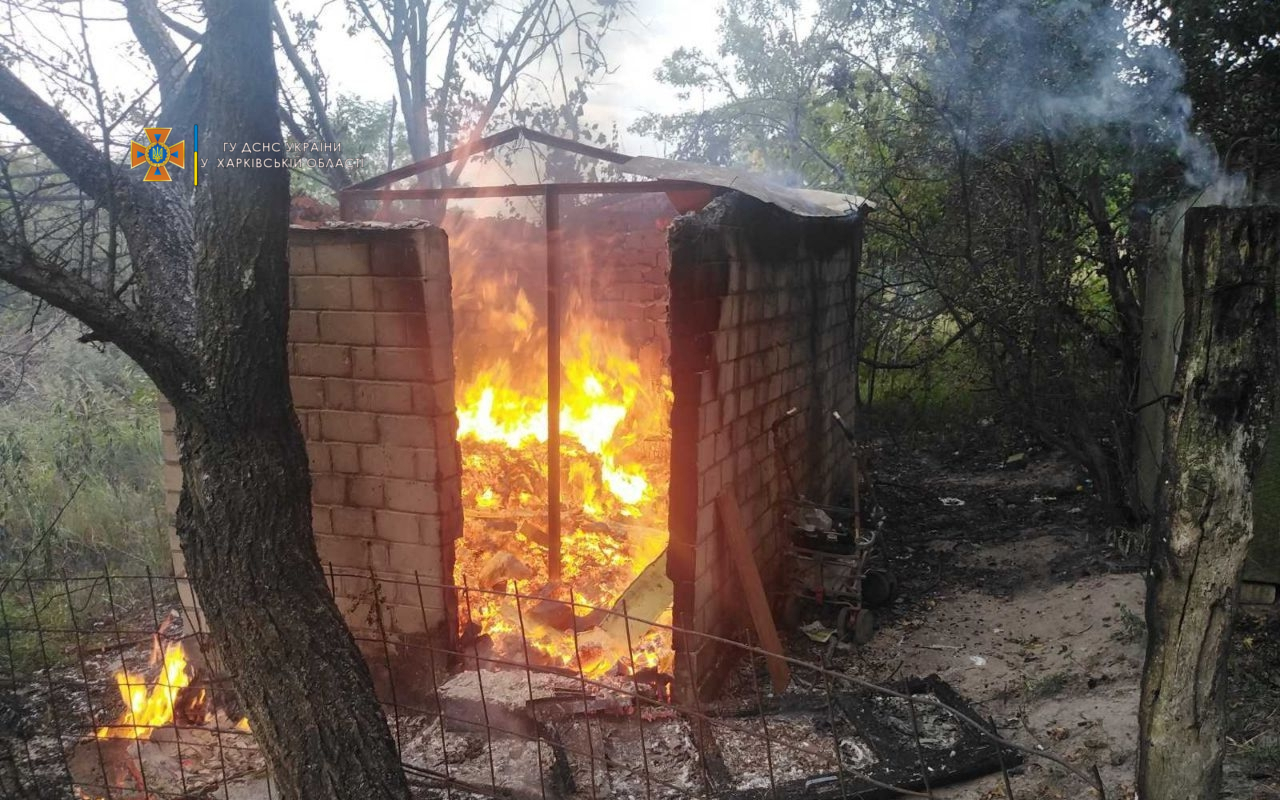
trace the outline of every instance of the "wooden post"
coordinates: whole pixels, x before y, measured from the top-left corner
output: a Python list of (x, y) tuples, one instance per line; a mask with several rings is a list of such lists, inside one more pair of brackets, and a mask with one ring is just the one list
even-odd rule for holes
[(772, 654), (766, 660), (771, 677), (774, 694), (780, 694), (786, 689), (790, 679), (789, 667), (784, 657), (782, 645), (771, 611), (768, 598), (755, 559), (750, 539), (741, 518), (741, 513), (734, 495), (733, 487), (729, 484), (715, 500), (721, 523), (721, 531), (740, 581), (743, 595), (747, 605), (762, 648)]
[(1276, 299), (1277, 264), (1280, 260), (1280, 207), (1191, 209), (1186, 218), (1184, 255), (1185, 323), (1174, 388), (1182, 394), (1171, 410), (1165, 440), (1165, 465), (1159, 489), (1147, 597), (1148, 644), (1140, 701), (1139, 790), (1143, 800), (1210, 800), (1219, 796), (1224, 745), (1226, 655), (1242, 569), (1252, 534), (1252, 480), (1259, 467), (1274, 407), (1277, 348)]

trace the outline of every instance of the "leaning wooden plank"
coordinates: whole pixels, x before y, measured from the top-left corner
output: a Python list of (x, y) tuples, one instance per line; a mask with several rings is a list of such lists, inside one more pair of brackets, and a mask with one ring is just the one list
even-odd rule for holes
[(775, 694), (781, 694), (789, 684), (790, 676), (789, 668), (784, 658), (781, 643), (746, 529), (743, 525), (739, 508), (731, 485), (722, 491), (716, 500), (723, 535), (746, 597), (752, 620), (763, 649), (773, 654), (766, 658)]

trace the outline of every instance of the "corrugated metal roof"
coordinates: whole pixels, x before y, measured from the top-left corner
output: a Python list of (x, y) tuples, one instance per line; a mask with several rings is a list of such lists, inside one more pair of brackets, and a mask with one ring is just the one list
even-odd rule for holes
[[(624, 173), (653, 179), (695, 183), (738, 191), (798, 215), (813, 217), (836, 217), (857, 216), (875, 205), (861, 196), (785, 186), (773, 182), (760, 175), (738, 169), (646, 156), (635, 157), (557, 136), (517, 126), (502, 132), (478, 139), (415, 163), (392, 170), (348, 187), (344, 192), (383, 189), (398, 181), (460, 160), (464, 160), (517, 140), (522, 139), (613, 163)], [(512, 185), (512, 190), (528, 188)], [(492, 187), (500, 192), (503, 187)]]
[(616, 167), (625, 173), (653, 179), (691, 181), (738, 191), (798, 215), (814, 217), (838, 217), (863, 214), (866, 210), (874, 208), (874, 204), (861, 196), (808, 189), (782, 186), (755, 174), (730, 168), (638, 155), (620, 163)]

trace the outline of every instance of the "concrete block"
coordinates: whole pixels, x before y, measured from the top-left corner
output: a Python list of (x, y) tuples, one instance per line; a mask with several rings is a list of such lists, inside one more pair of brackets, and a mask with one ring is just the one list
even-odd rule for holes
[(289, 272), (291, 276), (315, 274), (316, 268), (315, 247), (309, 243), (291, 245), (288, 252)]
[(341, 505), (345, 503), (345, 493), (346, 485), (344, 476), (329, 474), (312, 475), (312, 500), (315, 505)]
[(414, 448), (413, 452), (414, 456), (414, 472), (413, 476), (419, 480), (434, 482), (440, 478), (440, 464), (435, 449)]
[(328, 378), (323, 381), (323, 409), (330, 410), (350, 411), (355, 410), (354, 390), (354, 383), (349, 380), (333, 378)]
[(371, 273), (378, 276), (410, 276), (417, 277), (419, 272), (418, 259), (412, 238), (396, 234), (395, 238), (381, 238), (371, 243)]
[(357, 445), (346, 443), (332, 443), (327, 445), (329, 460), (329, 470), (338, 473), (353, 474), (361, 471), (358, 453), (359, 449)]
[(369, 245), (364, 242), (348, 242), (327, 243), (316, 245), (314, 255), (316, 273), (322, 275), (367, 275), (370, 270)]
[(455, 412), (454, 389), (454, 382), (450, 379), (427, 384), (415, 384), (413, 388), (413, 409), (414, 413), (426, 416), (451, 415)]
[(417, 543), (421, 541), (419, 530), (419, 518), (417, 514), (406, 513), (390, 510), (381, 509), (374, 512), (374, 529), (376, 538), (389, 542), (396, 542)]
[(425, 335), (422, 340), (411, 339), (409, 332), (410, 322), (417, 315), (402, 313), (382, 312), (373, 315), (375, 334), (375, 345), (391, 347), (402, 347), (425, 344)]
[(386, 507), (395, 511), (411, 512), (427, 514), (436, 513), (439, 509), (436, 494), (436, 487), (430, 483), (397, 479), (387, 479), (385, 483), (385, 495)]
[[(434, 580), (438, 578), (441, 566), (442, 554), (439, 546), (412, 542), (397, 542), (389, 542), (387, 546), (389, 562), (396, 571), (411, 574), (416, 572), (423, 580)], [(410, 591), (406, 598), (415, 604), (417, 600), (416, 586), (411, 585), (404, 587)]]
[[(453, 529), (446, 525), (446, 520), (436, 515), (419, 515), (418, 522), (419, 540), (427, 544), (441, 546), (447, 536), (452, 540)], [(461, 521), (459, 517), (457, 522), (459, 534)]]
[(381, 311), (424, 311), (423, 282), (419, 279), (409, 278), (377, 277), (372, 280), (375, 299), (375, 308)]
[(313, 532), (316, 534), (329, 534), (333, 532), (332, 511), (331, 507), (312, 504), (312, 520)]
[(433, 437), (433, 427), (429, 421), (417, 416), (403, 415), (377, 415), (378, 438), (372, 440), (389, 446), (430, 447), (434, 444)]
[(287, 338), (290, 343), (312, 343), (320, 341), (317, 320), (318, 312), (312, 311), (290, 311)]
[(371, 347), (355, 346), (351, 348), (352, 358), (352, 367), (351, 376), (357, 379), (366, 380), (373, 380), (377, 378), (376, 361), (376, 351)]
[(324, 405), (323, 382), (320, 378), (297, 376), (291, 376), (290, 381), (291, 393), (295, 408), (320, 408)]
[(356, 475), (347, 478), (347, 502), (351, 505), (366, 508), (380, 508), (384, 506), (384, 484), (381, 477)]
[(364, 413), (340, 411), (321, 411), (321, 426), (322, 438), (327, 441), (362, 443), (374, 443), (379, 441), (378, 416)]
[(165, 463), (178, 463), (180, 458), (180, 454), (176, 439), (171, 433), (164, 433), (162, 436), (162, 458)]
[(181, 492), (183, 481), (182, 471), (179, 465), (167, 462), (163, 468), (163, 484), (166, 491)]
[(339, 506), (331, 509), (332, 521), (332, 532), (336, 535), (355, 538), (370, 539), (375, 537), (374, 512), (368, 509)]
[(378, 380), (422, 382), (427, 380), (426, 354), (422, 350), (415, 348), (398, 348), (380, 347), (375, 354), (375, 373)]
[(324, 377), (345, 377), (351, 374), (352, 366), (350, 348), (344, 347), (305, 343), (292, 345), (291, 371), (294, 375)]
[(373, 278), (366, 276), (358, 276), (347, 279), (349, 283), (350, 304), (349, 308), (354, 310), (373, 311), (376, 305), (373, 287)]
[(332, 565), (338, 569), (361, 570), (371, 567), (370, 543), (364, 539), (330, 535), (316, 535), (317, 548), (321, 561)]
[[(355, 407), (361, 411), (409, 414), (413, 412), (413, 387), (407, 384), (384, 382), (357, 382), (354, 386), (354, 395)], [(376, 357), (380, 358), (384, 354), (379, 352)]]
[(327, 472), (331, 471), (330, 461), (328, 448), (324, 444), (320, 443), (309, 442), (306, 446), (308, 456), (309, 468), (312, 473)]
[(420, 452), (418, 448), (402, 447), (391, 445), (370, 445), (360, 447), (360, 467), (364, 474), (390, 477), (409, 478), (422, 477), (417, 474), (416, 467), (417, 454)]
[(351, 279), (346, 277), (324, 276), (298, 276), (291, 280), (291, 307), (296, 310), (344, 310), (354, 308)]
[(322, 342), (333, 344), (370, 345), (375, 344), (375, 334), (374, 315), (365, 312), (331, 311), (318, 313), (318, 334)]

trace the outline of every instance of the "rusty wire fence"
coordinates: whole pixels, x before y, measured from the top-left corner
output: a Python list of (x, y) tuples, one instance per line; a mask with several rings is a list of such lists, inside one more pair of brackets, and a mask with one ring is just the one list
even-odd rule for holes
[[(638, 665), (631, 630), (650, 630), (652, 623), (627, 617), (624, 609), (597, 609), (564, 601), (576, 613), (620, 617), (628, 633), (627, 654), (605, 673), (584, 669), (581, 648), (570, 666), (542, 664), (528, 648), (514, 656), (486, 651), (482, 635), (406, 638), (386, 634), (375, 602), (368, 629), (355, 633), (374, 670), (388, 720), (415, 796), (447, 798), (729, 798), (783, 800), (790, 798), (930, 797), (945, 784), (995, 774), (1000, 797), (1016, 798), (1010, 775), (1027, 759), (1041, 759), (1079, 780), (1080, 796), (1106, 797), (1100, 777), (1061, 758), (1011, 741), (935, 675), (881, 686), (821, 665), (785, 658), (791, 676), (786, 692), (773, 691), (768, 660), (779, 658), (751, 644), (665, 626), (680, 653), (711, 645), (734, 664), (715, 702), (680, 689), (681, 678)], [(139, 800), (170, 798), (273, 800), (281, 795), (226, 677), (184, 618), (177, 579), (154, 576), (38, 577), (17, 574), (0, 582), (0, 798)], [(528, 595), (415, 580), (398, 582), (409, 591), (454, 591), (462, 630), (479, 597), (491, 596), (514, 602), (522, 628)], [(375, 598), (396, 579), (331, 573), (331, 577), (366, 579)]]

